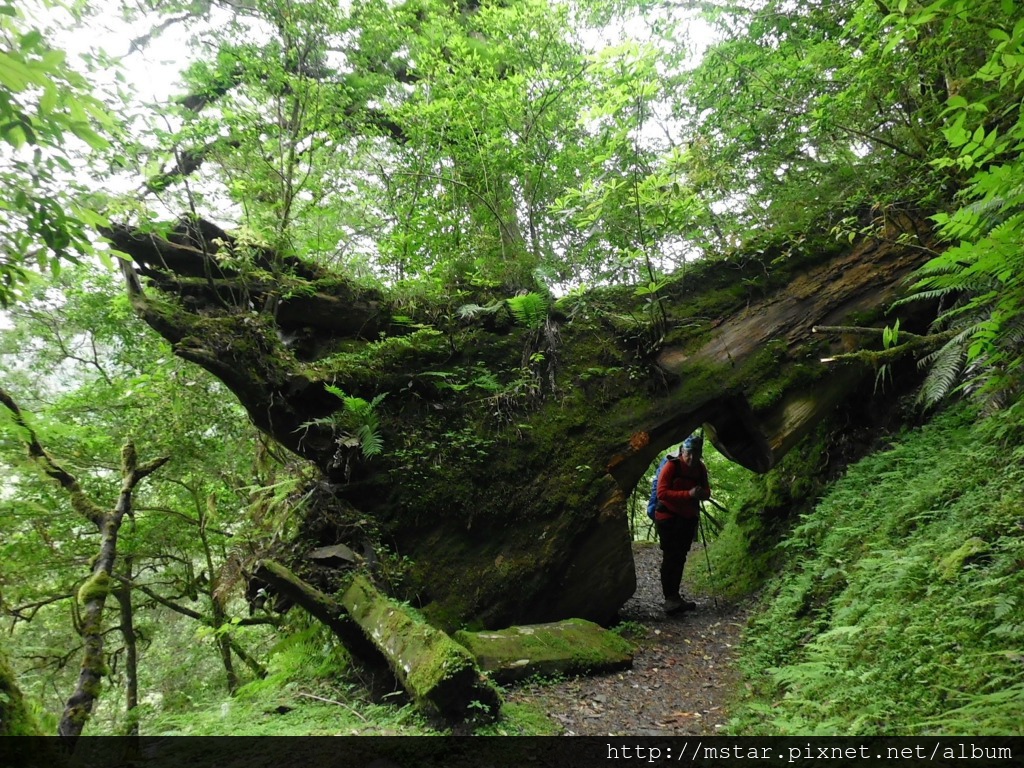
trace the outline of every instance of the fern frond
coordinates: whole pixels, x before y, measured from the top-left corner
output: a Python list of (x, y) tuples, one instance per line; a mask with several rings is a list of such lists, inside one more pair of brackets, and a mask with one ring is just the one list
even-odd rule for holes
[(968, 265), (961, 261), (933, 259), (921, 266), (913, 273), (912, 278), (929, 277), (956, 274)]
[(301, 423), (295, 431), (303, 430), (307, 430), (314, 427), (318, 427), (335, 428), (340, 424), (338, 414), (333, 414), (328, 416), (312, 419)]
[(487, 305), (471, 304), (466, 304), (459, 307), (457, 311), (458, 315), (461, 319), (473, 320), (483, 315), (490, 314), (494, 314), (501, 309), (504, 303), (497, 301)]
[(912, 294), (897, 300), (891, 305), (893, 309), (908, 305), (914, 302), (941, 299), (947, 296), (958, 293), (960, 289), (951, 287), (929, 289), (916, 291)]
[(506, 302), (516, 320), (528, 328), (533, 329), (539, 328), (546, 320), (549, 308), (549, 299), (536, 292), (530, 292), (525, 294), (508, 298)]
[(363, 398), (355, 396), (345, 396), (344, 403), (345, 410), (352, 414), (355, 418), (362, 418), (373, 409), (371, 404)]
[(383, 452), (383, 441), (377, 429), (377, 424), (365, 423), (358, 429), (357, 434), (363, 455), (368, 458), (378, 455)]
[(963, 342), (958, 343), (953, 339), (938, 350), (926, 356), (919, 361), (920, 367), (931, 366), (919, 392), (917, 400), (926, 407), (932, 407), (950, 393), (964, 369), (967, 355)]
[(348, 395), (340, 388), (334, 385), (329, 384), (325, 384), (324, 389), (331, 394), (335, 395), (338, 399), (344, 400)]

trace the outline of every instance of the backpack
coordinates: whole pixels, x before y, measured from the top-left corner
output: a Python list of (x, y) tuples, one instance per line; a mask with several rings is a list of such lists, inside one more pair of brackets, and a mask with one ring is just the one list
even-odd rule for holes
[(672, 457), (670, 456), (665, 456), (660, 463), (654, 476), (651, 493), (648, 501), (647, 510), (648, 517), (654, 521), (658, 501), (657, 496), (657, 488), (660, 475), (665, 465)]

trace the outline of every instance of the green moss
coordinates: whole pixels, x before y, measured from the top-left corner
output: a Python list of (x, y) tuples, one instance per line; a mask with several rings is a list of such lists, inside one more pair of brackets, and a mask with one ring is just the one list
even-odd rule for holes
[(540, 705), (529, 703), (507, 703), (503, 706), (500, 719), (491, 724), (475, 729), (474, 734), (480, 736), (556, 736), (564, 732), (564, 727), (552, 720), (545, 709)]
[(479, 703), (478, 708), (495, 715), (500, 707), (500, 694), (481, 675), (472, 656), (446, 634), (429, 625), (411, 609), (382, 595), (362, 576), (355, 576), (342, 601), (358, 623), (373, 634), (375, 643), (387, 650), (390, 658), (406, 667), (394, 670), (409, 692), (421, 706), (434, 710), (445, 716), (458, 718), (470, 716), (469, 707), (474, 701)]
[(463, 631), (455, 634), (455, 639), (471, 651), (482, 667), (502, 683), (511, 682), (532, 676), (568, 675), (599, 671), (611, 671), (624, 668), (632, 660), (633, 646), (620, 635), (603, 629), (598, 625), (579, 619), (572, 619), (554, 623), (513, 627), (497, 631), (471, 632)]
[(31, 712), (23, 695), (17, 684), (14, 673), (5, 656), (4, 651), (0, 647), (0, 737), (42, 735), (41, 727)]
[(85, 605), (92, 600), (101, 599), (105, 599), (115, 587), (113, 579), (104, 571), (98, 571), (93, 574), (83, 583), (78, 592), (78, 600), (81, 605)]
[(73, 490), (70, 494), (72, 507), (77, 513), (99, 525), (106, 513), (104, 509), (90, 499), (87, 494), (80, 490)]
[(954, 580), (964, 567), (965, 563), (979, 555), (988, 552), (991, 548), (989, 543), (979, 537), (971, 537), (958, 548), (940, 560), (938, 567), (941, 578), (946, 581)]
[[(408, 677), (409, 687), (415, 691), (426, 691), (461, 677), (467, 672), (476, 676), (475, 663), (470, 655), (462, 648), (441, 633), (437, 633), (431, 640), (424, 638), (430, 650), (429, 663), (418, 665)], [(406, 628), (397, 631), (410, 631)]]

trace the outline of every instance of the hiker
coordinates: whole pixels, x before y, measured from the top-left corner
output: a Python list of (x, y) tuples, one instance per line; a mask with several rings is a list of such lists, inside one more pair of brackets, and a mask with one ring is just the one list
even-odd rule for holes
[(655, 524), (663, 556), (660, 572), (665, 611), (669, 614), (696, 608), (696, 603), (683, 597), (679, 591), (688, 551), (697, 534), (700, 510), (699, 501), (709, 499), (711, 494), (707, 469), (702, 461), (703, 437), (691, 434), (680, 446), (678, 456), (665, 462), (657, 477), (657, 505), (655, 511)]

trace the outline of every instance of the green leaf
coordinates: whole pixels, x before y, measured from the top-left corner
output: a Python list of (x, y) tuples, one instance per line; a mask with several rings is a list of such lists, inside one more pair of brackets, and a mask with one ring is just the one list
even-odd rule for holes
[(23, 50), (31, 49), (39, 45), (43, 38), (41, 33), (37, 30), (32, 30), (21, 36), (19, 43), (19, 47)]
[(42, 117), (49, 113), (53, 112), (58, 103), (58, 93), (57, 89), (52, 83), (48, 83), (44, 89), (39, 101), (39, 112)]
[(888, 41), (883, 49), (882, 53), (883, 57), (891, 52), (903, 41), (905, 33), (901, 30), (897, 30), (889, 34)]
[(35, 74), (21, 62), (13, 58), (4, 52), (0, 50), (0, 84), (15, 93), (23, 91), (31, 83), (35, 83)]
[(76, 136), (84, 141), (94, 150), (102, 150), (109, 146), (109, 142), (88, 126), (83, 124), (75, 124), (71, 130)]

